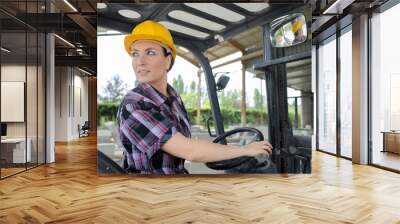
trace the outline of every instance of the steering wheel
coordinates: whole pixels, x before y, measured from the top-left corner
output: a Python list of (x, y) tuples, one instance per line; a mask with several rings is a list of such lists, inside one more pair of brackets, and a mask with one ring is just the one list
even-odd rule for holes
[[(239, 157), (231, 159), (212, 162), (210, 162), (206, 163), (206, 166), (212, 169), (219, 170), (225, 170), (233, 168), (238, 166), (248, 161), (254, 157), (244, 156), (243, 157)], [(223, 142), (225, 143), (226, 138), (237, 133), (246, 132), (250, 132), (255, 134), (255, 136), (254, 140), (257, 141), (263, 141), (264, 139), (262, 132), (257, 129), (248, 127), (242, 127), (240, 128), (234, 129), (223, 134), (219, 136), (212, 141), (215, 143)]]

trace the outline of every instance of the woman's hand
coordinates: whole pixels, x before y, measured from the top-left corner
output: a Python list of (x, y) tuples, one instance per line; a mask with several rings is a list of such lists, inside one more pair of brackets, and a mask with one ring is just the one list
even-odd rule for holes
[(212, 162), (230, 159), (239, 157), (244, 156), (249, 156), (253, 157), (260, 156), (266, 156), (272, 154), (272, 145), (268, 141), (264, 141), (256, 142), (240, 147), (229, 145), (223, 145), (202, 140), (192, 139), (188, 138), (181, 134), (182, 133), (177, 132), (162, 146), (162, 150), (163, 150), (172, 155), (187, 160), (194, 162)]
[(272, 145), (267, 141), (257, 141), (259, 142), (254, 142), (250, 144), (243, 146), (242, 145), (242, 150), (245, 150), (246, 155), (249, 156), (254, 157), (264, 155), (270, 155), (272, 152)]

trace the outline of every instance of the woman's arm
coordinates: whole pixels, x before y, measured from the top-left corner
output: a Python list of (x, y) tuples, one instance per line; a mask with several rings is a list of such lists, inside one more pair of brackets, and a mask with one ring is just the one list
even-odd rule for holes
[(256, 142), (246, 145), (242, 147), (238, 147), (213, 143), (202, 140), (191, 139), (184, 136), (178, 132), (171, 137), (162, 147), (162, 151), (163, 150), (177, 157), (187, 160), (195, 162), (211, 162), (223, 160), (230, 159), (243, 156), (249, 156), (266, 155), (271, 154), (272, 146), (268, 141), (264, 141)]

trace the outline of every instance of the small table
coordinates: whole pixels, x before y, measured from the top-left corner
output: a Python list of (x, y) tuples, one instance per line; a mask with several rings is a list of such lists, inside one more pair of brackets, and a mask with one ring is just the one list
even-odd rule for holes
[(400, 131), (388, 131), (384, 132), (380, 132), (383, 133), (383, 148), (382, 152), (390, 152), (398, 154), (400, 154)]
[(20, 163), (31, 162), (31, 139), (27, 137), (26, 143), (27, 141), (27, 146), (26, 155), (25, 152), (25, 138), (8, 138), (4, 139), (1, 139), (1, 153), (2, 159), (5, 159), (6, 163), (12, 163), (16, 164)]

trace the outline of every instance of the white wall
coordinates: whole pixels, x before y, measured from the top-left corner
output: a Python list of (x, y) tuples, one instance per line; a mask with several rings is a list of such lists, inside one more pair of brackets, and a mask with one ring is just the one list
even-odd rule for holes
[[(28, 72), (33, 69), (32, 66), (25, 67), (25, 63), (24, 65), (19, 65), (15, 64), (11, 65), (10, 64), (8, 65), (2, 65), (1, 68), (1, 81), (12, 81), (25, 82), (26, 69), (28, 69)], [(10, 137), (25, 137), (25, 126), (26, 126), (25, 122), (7, 122), (7, 136)], [(1, 108), (1, 110), (6, 110), (9, 108)]]
[[(44, 136), (45, 132), (44, 127), (45, 123), (44, 116), (44, 86), (42, 69), (41, 66), (36, 67), (36, 66), (21, 64), (4, 64), (1, 66), (2, 86), (3, 87), (4, 82), (24, 82), (26, 86), (26, 97), (25, 101), (24, 89), (17, 90), (19, 94), (22, 94), (22, 102), (18, 102), (21, 104), (19, 108), (12, 108), (12, 106), (5, 106), (3, 101), (1, 106), (2, 113), (17, 113), (16, 110), (22, 114), (22, 121), (16, 122), (5, 122), (7, 125), (7, 137), (12, 138), (25, 138), (26, 135), (29, 140), (31, 150), (32, 160), (30, 161), (36, 162), (36, 158), (38, 158), (40, 163), (44, 163), (45, 156), (44, 155), (45, 145)], [(17, 94), (15, 93), (11, 93), (2, 88), (2, 99), (11, 97), (6, 94)], [(24, 115), (26, 111), (26, 120)]]
[(69, 67), (56, 67), (56, 78), (55, 109), (56, 130), (55, 137), (55, 141), (67, 141), (79, 138), (78, 131), (78, 124), (82, 126), (88, 119), (88, 78), (81, 75), (85, 75), (75, 68)]
[[(26, 69), (25, 65), (2, 65), (1, 68), (1, 81), (16, 81), (25, 82)], [(25, 137), (25, 122), (7, 122), (7, 136), (10, 137)], [(7, 108), (1, 108), (1, 110), (7, 110)], [(29, 66), (28, 69), (29, 71)]]
[(86, 77), (81, 77), (82, 73), (78, 70), (74, 69), (74, 80), (73, 84), (74, 88), (73, 96), (71, 96), (74, 101), (74, 102), (70, 104), (75, 106), (71, 109), (72, 113), (71, 116), (74, 118), (70, 121), (72, 122), (71, 127), (72, 127), (71, 134), (73, 138), (78, 137), (78, 127), (77, 129), (78, 124), (83, 125), (85, 121), (88, 121), (88, 78)]
[(68, 87), (70, 83), (68, 73), (68, 67), (56, 67), (55, 70), (55, 141), (68, 141), (68, 126), (67, 124), (69, 115), (68, 112), (68, 102), (69, 98), (68, 93)]

